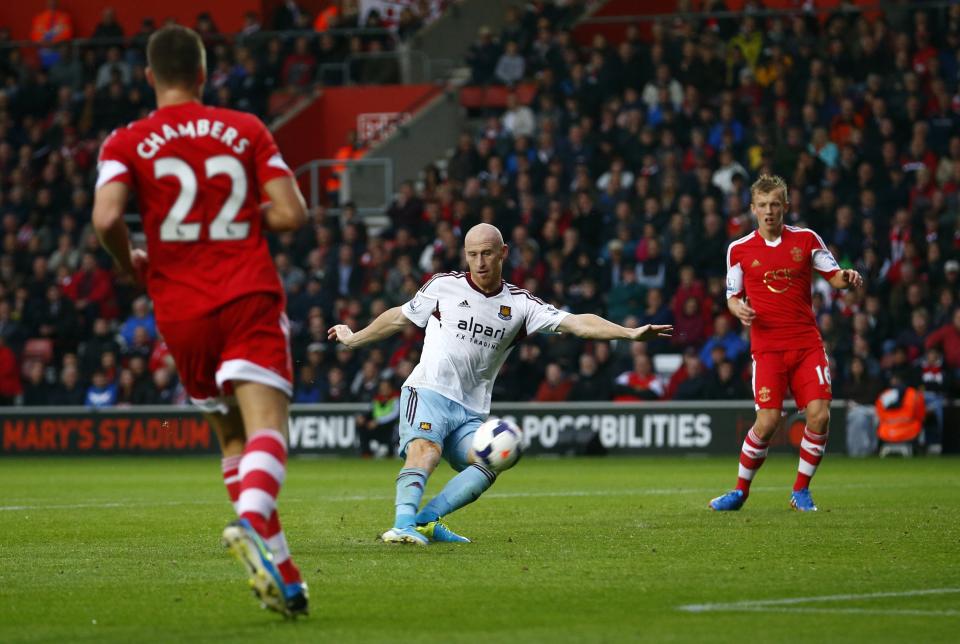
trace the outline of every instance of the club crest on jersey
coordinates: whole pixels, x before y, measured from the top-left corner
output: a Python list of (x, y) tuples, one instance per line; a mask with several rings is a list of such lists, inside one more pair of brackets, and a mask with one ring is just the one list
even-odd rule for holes
[(771, 391), (768, 387), (763, 387), (759, 390), (759, 394), (758, 398), (760, 402), (766, 402), (770, 401), (771, 397)]
[(791, 249), (790, 253), (793, 260), (798, 263), (802, 262), (803, 256), (803, 252), (800, 248), (795, 246)]
[(511, 306), (501, 305), (499, 308), (498, 317), (503, 320), (510, 320), (512, 317)]
[(420, 422), (419, 427), (420, 431), (429, 432), (432, 428), (432, 423), (428, 422), (423, 421), (425, 422)]

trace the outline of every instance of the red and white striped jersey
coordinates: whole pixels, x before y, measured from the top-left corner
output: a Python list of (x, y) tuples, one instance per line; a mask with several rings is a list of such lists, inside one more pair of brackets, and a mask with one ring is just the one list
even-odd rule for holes
[(144, 118), (116, 130), (105, 140), (99, 155), (97, 188), (114, 181), (126, 183), (136, 193), (150, 260), (147, 275), (147, 289), (155, 305), (158, 321), (199, 318), (227, 303), (249, 293), (268, 292), (282, 296), (283, 292), (263, 232), (262, 202), (266, 200), (262, 186), (273, 178), (293, 176), (264, 124), (252, 114), (190, 102), (160, 108)]
[(751, 329), (751, 348), (753, 352), (778, 351), (822, 346), (822, 341), (812, 309), (811, 288), (814, 269), (828, 279), (839, 270), (839, 266), (819, 235), (809, 229), (785, 226), (781, 237), (774, 241), (768, 241), (755, 231), (731, 243), (727, 251), (727, 298), (745, 294), (756, 313)]

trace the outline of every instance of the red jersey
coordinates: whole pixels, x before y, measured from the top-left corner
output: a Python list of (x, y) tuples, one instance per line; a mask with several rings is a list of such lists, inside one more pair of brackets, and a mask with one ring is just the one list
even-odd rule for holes
[(727, 251), (727, 299), (746, 293), (750, 305), (757, 313), (751, 326), (751, 352), (782, 351), (823, 346), (812, 308), (811, 291), (812, 273), (814, 269), (828, 279), (840, 269), (835, 259), (817, 234), (809, 229), (785, 226), (781, 238), (771, 243), (755, 231), (731, 243)]
[(106, 139), (100, 151), (97, 188), (111, 181), (124, 181), (136, 192), (149, 254), (147, 289), (153, 301), (158, 322), (199, 318), (244, 295), (263, 292), (284, 295), (264, 234), (260, 203), (265, 200), (262, 185), (277, 177), (292, 176), (268, 130), (258, 118), (246, 113), (189, 102), (160, 108), (145, 118), (118, 129)]

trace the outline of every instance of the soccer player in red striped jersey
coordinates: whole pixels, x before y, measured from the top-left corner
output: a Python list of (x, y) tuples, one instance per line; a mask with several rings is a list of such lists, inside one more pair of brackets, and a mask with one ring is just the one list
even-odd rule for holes
[(798, 511), (817, 511), (809, 490), (809, 484), (823, 456), (828, 436), (830, 402), (832, 397), (829, 363), (812, 309), (811, 286), (814, 270), (837, 289), (859, 288), (864, 281), (856, 270), (841, 269), (819, 235), (808, 229), (784, 225), (784, 217), (788, 203), (788, 190), (783, 178), (763, 174), (751, 187), (751, 210), (758, 222), (757, 230), (731, 243), (727, 252), (727, 299), (729, 311), (750, 328), (753, 363), (753, 391), (757, 413), (755, 423), (745, 438), (741, 451), (738, 480), (735, 489), (710, 501), (709, 506), (716, 511), (739, 510), (748, 497), (752, 480), (766, 457), (768, 444), (780, 424), (783, 402), (789, 387), (799, 408), (805, 410), (806, 424), (800, 448), (800, 459), (790, 503)]
[[(292, 372), (284, 294), (262, 230), (293, 231), (305, 222), (305, 202), (267, 127), (250, 114), (202, 105), (199, 99), (206, 77), (205, 51), (200, 37), (190, 29), (170, 25), (152, 35), (147, 45), (147, 79), (156, 92), (158, 109), (145, 118), (113, 131), (100, 151), (93, 220), (98, 236), (121, 270), (143, 282), (154, 303), (157, 323), (174, 358), (185, 389), (216, 431), (223, 451), (222, 474), (238, 518), (223, 531), (223, 542), (251, 574), (251, 585), (265, 606), (288, 616), (307, 613), (307, 588), (290, 556), (277, 512), (277, 498), (286, 474), (288, 405), (292, 390)], [(136, 193), (148, 251), (132, 250), (123, 216), (130, 193)]]

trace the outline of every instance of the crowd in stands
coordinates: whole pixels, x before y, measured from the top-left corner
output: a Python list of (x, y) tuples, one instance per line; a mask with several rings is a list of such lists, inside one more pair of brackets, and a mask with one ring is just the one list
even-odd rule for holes
[[(694, 15), (628, 27), (625, 41), (578, 43), (570, 27), (583, 3), (535, 2), (509, 11), (499, 35), (482, 27), (467, 59), (475, 84), (535, 85), (529, 105), (512, 92), (505, 110), (475, 114), (480, 127), (462, 134), (449, 161), (425, 169), (421, 182), (404, 184), (389, 209), (390, 228), (373, 236), (348, 203), (337, 217), (316, 208), (307, 227), (271, 240), (288, 299), (298, 402), (371, 401), (404, 378), (419, 358), (421, 331), (412, 325), (392, 340), (357, 351), (327, 342), (326, 328), (342, 321), (358, 329), (386, 308), (403, 303), (436, 272), (462, 269), (461, 237), (473, 223), (497, 224), (511, 247), (504, 278), (565, 309), (602, 314), (622, 324), (670, 323), (675, 336), (646, 343), (586, 342), (563, 335), (532, 337), (521, 343), (499, 378), (493, 397), (500, 400), (630, 400), (751, 398), (749, 336), (725, 305), (725, 250), (730, 241), (751, 231), (749, 186), (760, 173), (780, 174), (790, 185), (787, 223), (817, 230), (841, 264), (863, 272), (866, 288), (839, 293), (819, 278), (814, 285), (813, 307), (831, 360), (835, 396), (870, 405), (890, 383), (918, 387), (942, 403), (960, 383), (960, 5), (924, 10), (900, 3), (882, 15), (864, 15), (847, 2), (834, 14), (755, 15), (756, 1), (737, 17)], [(0, 97), (0, 208), (4, 237), (0, 268), (0, 363), (5, 397), (14, 400), (13, 377), (21, 372), (23, 402), (177, 402), (183, 397), (145, 301), (134, 287), (117, 280), (89, 230), (90, 187), (97, 144), (110, 128), (148, 108), (149, 94), (142, 85), (142, 48), (86, 50), (74, 65), (79, 83), (59, 68), (26, 69), (15, 50), (1, 50), (0, 72), (7, 80)], [(248, 70), (272, 64), (271, 78), (287, 78), (277, 47), (300, 51), (294, 40), (268, 39), (265, 55), (244, 58)], [(24, 367), (24, 344), (34, 336), (53, 340), (55, 353), (47, 368)], [(229, 79), (240, 50), (211, 42), (211, 69)], [(668, 375), (657, 369), (667, 355), (678, 356), (679, 368)], [(116, 108), (115, 96), (127, 96), (131, 109)], [(702, 3), (707, 10), (725, 10), (720, 0)]]
[[(412, 5), (389, 21), (375, 9), (361, 15), (358, 0), (337, 0), (315, 17), (291, 0), (280, 4), (267, 23), (255, 12), (246, 12), (242, 29), (236, 34), (221, 33), (209, 12), (199, 12), (192, 26), (206, 43), (208, 78), (204, 102), (249, 111), (266, 118), (270, 94), (280, 90), (292, 93), (306, 92), (319, 83), (330, 86), (352, 83), (395, 83), (400, 81), (397, 58), (390, 54), (399, 42), (407, 39), (431, 18), (429, 6)], [(31, 113), (62, 121), (68, 113), (73, 118), (59, 126), (76, 128), (78, 135), (92, 137), (136, 118), (153, 107), (153, 99), (144, 75), (146, 41), (160, 25), (173, 21), (145, 17), (137, 33), (125, 33), (113, 8), (106, 8), (92, 33), (75, 33), (69, 12), (47, 8), (35, 17), (31, 36), (38, 46), (24, 47), (11, 41), (9, 26), (0, 25), (0, 75), (13, 117)]]
[[(89, 225), (97, 152), (110, 130), (145, 115), (156, 106), (145, 76), (145, 46), (158, 21), (146, 17), (137, 33), (125, 33), (113, 8), (105, 9), (93, 33), (76, 33), (71, 15), (52, 0), (33, 20), (31, 36), (35, 46), (12, 42), (8, 25), (0, 25), (0, 222), (4, 241), (0, 260), (0, 400), (5, 403), (110, 405), (184, 402), (172, 362), (153, 321), (149, 304), (132, 285), (117, 280)], [(265, 119), (271, 93), (306, 91), (318, 82), (330, 86), (345, 82), (397, 82), (396, 61), (375, 56), (415, 33), (443, 2), (412, 4), (389, 24), (374, 10), (361, 17), (357, 0), (338, 0), (314, 17), (294, 1), (281, 2), (265, 24), (255, 12), (246, 14), (243, 30), (236, 34), (221, 34), (209, 13), (200, 11), (193, 26), (207, 45), (208, 82), (204, 102), (252, 112)], [(361, 52), (372, 56), (350, 59)]]

